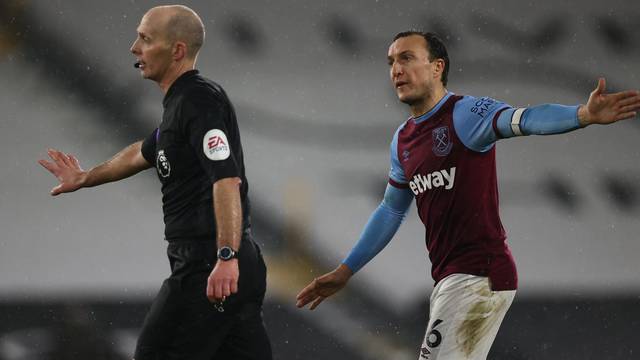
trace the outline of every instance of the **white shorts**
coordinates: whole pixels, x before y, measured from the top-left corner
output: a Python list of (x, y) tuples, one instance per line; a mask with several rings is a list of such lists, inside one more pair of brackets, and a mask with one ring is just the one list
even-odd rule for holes
[(427, 329), (418, 360), (459, 360), (464, 359), (485, 360), (503, 319), (515, 296), (516, 291), (491, 291), (488, 277), (483, 277), (465, 274), (452, 274), (439, 282), (432, 293), (430, 303), (430, 317)]

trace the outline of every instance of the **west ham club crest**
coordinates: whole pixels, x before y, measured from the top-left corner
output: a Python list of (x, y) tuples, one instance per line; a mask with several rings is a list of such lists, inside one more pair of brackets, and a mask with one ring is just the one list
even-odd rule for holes
[(433, 145), (432, 150), (436, 156), (445, 156), (449, 154), (452, 148), (453, 144), (450, 138), (448, 125), (434, 129), (432, 132), (432, 137)]

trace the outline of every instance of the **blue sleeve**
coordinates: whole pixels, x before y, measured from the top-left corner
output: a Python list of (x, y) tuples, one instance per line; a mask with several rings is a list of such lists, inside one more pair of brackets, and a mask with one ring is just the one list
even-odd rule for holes
[(389, 242), (396, 233), (404, 218), (413, 198), (413, 194), (407, 189), (400, 189), (391, 185), (387, 185), (383, 201), (371, 215), (360, 236), (360, 238), (342, 263), (348, 266), (354, 274), (379, 253)]
[[(496, 122), (496, 127), (499, 132), (501, 137), (506, 138), (521, 135), (545, 135), (563, 133), (578, 129), (580, 126), (577, 114), (579, 106), (569, 106), (553, 104), (544, 104), (542, 105), (520, 109), (509, 109), (502, 112), (499, 116)], [(514, 118), (520, 116), (519, 125), (515, 125), (515, 131), (520, 131), (520, 135), (514, 132), (514, 125), (512, 125)]]
[(491, 148), (497, 139), (493, 126), (493, 121), (496, 115), (505, 109), (510, 108), (510, 106), (497, 100), (488, 97), (478, 98), (470, 96), (465, 96), (455, 104), (453, 115), (453, 120), (456, 133), (458, 137), (465, 146), (470, 149), (479, 152), (486, 152)]
[(398, 128), (393, 137), (390, 147), (390, 167), (389, 178), (395, 182), (399, 184), (407, 184), (408, 182), (405, 177), (405, 173), (399, 160), (397, 151), (398, 145), (398, 134), (404, 125), (404, 124)]

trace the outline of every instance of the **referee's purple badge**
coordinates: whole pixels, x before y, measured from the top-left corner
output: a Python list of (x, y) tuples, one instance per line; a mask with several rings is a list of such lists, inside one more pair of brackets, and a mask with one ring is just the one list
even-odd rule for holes
[(450, 139), (449, 130), (448, 126), (443, 126), (433, 130), (432, 133), (433, 146), (432, 149), (436, 156), (445, 156), (449, 154), (452, 148), (453, 144)]

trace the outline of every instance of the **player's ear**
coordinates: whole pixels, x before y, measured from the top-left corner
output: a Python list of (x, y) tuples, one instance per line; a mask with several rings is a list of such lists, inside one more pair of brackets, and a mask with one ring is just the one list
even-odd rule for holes
[(433, 67), (433, 74), (434, 78), (439, 79), (441, 79), (442, 75), (444, 71), (445, 63), (443, 59), (438, 58), (433, 61), (434, 66)]

